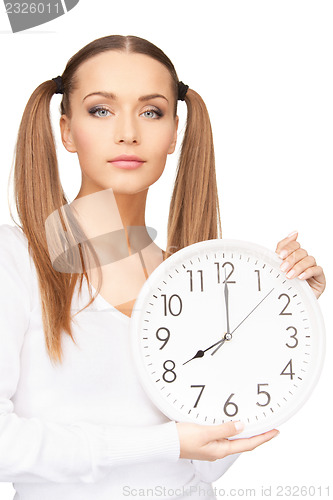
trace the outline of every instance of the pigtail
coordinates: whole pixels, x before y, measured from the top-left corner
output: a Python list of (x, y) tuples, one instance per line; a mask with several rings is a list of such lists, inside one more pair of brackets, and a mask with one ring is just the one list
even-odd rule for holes
[(185, 99), (187, 106), (187, 115), (186, 126), (179, 159), (173, 193), (171, 198), (168, 222), (168, 231), (167, 256), (186, 246), (200, 241), (218, 238), (222, 237), (219, 205), (215, 166), (215, 160), (212, 131), (208, 112), (205, 103), (198, 93), (188, 88)]
[(62, 354), (61, 347), (61, 329), (69, 334), (75, 343), (71, 330), (71, 301), (78, 275), (56, 271), (51, 262), (46, 237), (45, 222), (48, 216), (68, 202), (62, 188), (59, 175), (55, 144), (50, 117), (50, 100), (56, 90), (55, 81), (49, 80), (38, 86), (31, 96), (25, 108), (21, 121), (15, 148), (14, 185), (14, 194), (17, 211), (22, 226), (18, 225), (27, 237), (29, 253), (34, 261), (38, 277), (44, 330), (46, 346), (52, 361), (61, 361)]

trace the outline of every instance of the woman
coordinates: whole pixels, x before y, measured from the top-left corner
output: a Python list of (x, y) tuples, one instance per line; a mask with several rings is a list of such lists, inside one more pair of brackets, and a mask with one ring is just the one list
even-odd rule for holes
[[(220, 237), (221, 233), (212, 136), (208, 113), (200, 95), (180, 82), (172, 63), (162, 51), (146, 40), (132, 36), (107, 36), (91, 42), (70, 59), (62, 76), (42, 83), (31, 95), (21, 121), (16, 149), (15, 176), (15, 195), (18, 213), (22, 226), (1, 225), (0, 261), (2, 282), (7, 285), (1, 289), (1, 355), (0, 480), (14, 482), (15, 499), (116, 499), (143, 494), (163, 498), (201, 498), (203, 493), (212, 495), (211, 482), (220, 477), (241, 453), (255, 448), (279, 434), (276, 429), (248, 439), (227, 440), (242, 430), (241, 422), (207, 426), (171, 421), (153, 406), (139, 384), (129, 354), (129, 322), (136, 296), (144, 281), (162, 260), (175, 251), (195, 242)], [(188, 115), (169, 214), (167, 250), (165, 254), (152, 241), (145, 224), (145, 206), (148, 189), (163, 173), (167, 156), (175, 151), (178, 124), (177, 99), (186, 100)], [(72, 204), (68, 204), (59, 179), (56, 152), (49, 115), (50, 100), (55, 92), (63, 94), (60, 123), (62, 142), (69, 152), (77, 153), (82, 173), (81, 189)], [(298, 243), (297, 232), (279, 242), (276, 250), (284, 259), (285, 271), (308, 281), (317, 298), (325, 288), (324, 272)], [(88, 284), (98, 292), (89, 302)], [(63, 242), (65, 251), (60, 255), (56, 240)], [(87, 259), (88, 250), (92, 253), (95, 264)], [(131, 228), (141, 229), (138, 239)]]

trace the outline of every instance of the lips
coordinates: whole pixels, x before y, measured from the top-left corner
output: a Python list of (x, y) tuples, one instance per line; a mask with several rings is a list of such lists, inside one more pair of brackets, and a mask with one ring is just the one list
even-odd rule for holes
[(134, 169), (139, 167), (146, 161), (135, 155), (121, 155), (109, 161), (112, 165), (118, 167), (118, 168), (129, 169)]
[(123, 154), (123, 155), (118, 156), (109, 161), (112, 161), (110, 162), (117, 161), (135, 161), (141, 162), (145, 161), (141, 158), (137, 156), (133, 155), (127, 155)]

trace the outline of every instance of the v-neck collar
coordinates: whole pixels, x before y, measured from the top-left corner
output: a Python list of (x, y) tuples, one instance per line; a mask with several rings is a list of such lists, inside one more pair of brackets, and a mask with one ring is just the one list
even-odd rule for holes
[[(117, 309), (110, 303), (105, 299), (98, 293), (93, 303), (94, 304), (95, 303), (97, 309), (103, 311), (107, 310), (111, 310), (116, 316), (124, 322), (128, 322), (132, 319)], [(91, 288), (93, 293), (94, 296), (96, 292), (96, 290), (92, 284), (90, 283)], [(88, 294), (89, 294), (89, 292), (88, 285), (86, 280), (84, 280)]]
[[(102, 311), (110, 310), (122, 321), (126, 323), (128, 323), (131, 321), (131, 317), (128, 316), (123, 313), (117, 309), (110, 303), (105, 299), (103, 297), (100, 293), (98, 293), (93, 303), (94, 304), (95, 304), (96, 309)], [(88, 294), (88, 298), (90, 298), (88, 284), (86, 279), (84, 279), (86, 290)], [(93, 292), (93, 296), (94, 294), (95, 296), (96, 290), (90, 281), (90, 286)], [(163, 260), (165, 260), (165, 251), (162, 250), (163, 254)]]

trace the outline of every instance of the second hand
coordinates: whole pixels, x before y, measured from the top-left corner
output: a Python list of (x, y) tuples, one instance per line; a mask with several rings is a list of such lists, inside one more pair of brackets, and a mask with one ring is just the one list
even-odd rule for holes
[[(238, 327), (251, 315), (254, 311), (269, 295), (274, 289), (275, 288), (273, 288), (251, 311), (249, 313), (237, 326), (231, 333), (232, 335)], [(222, 343), (210, 354), (212, 355), (216, 353), (219, 348), (220, 348), (222, 344), (223, 346), (223, 342), (221, 341)]]

